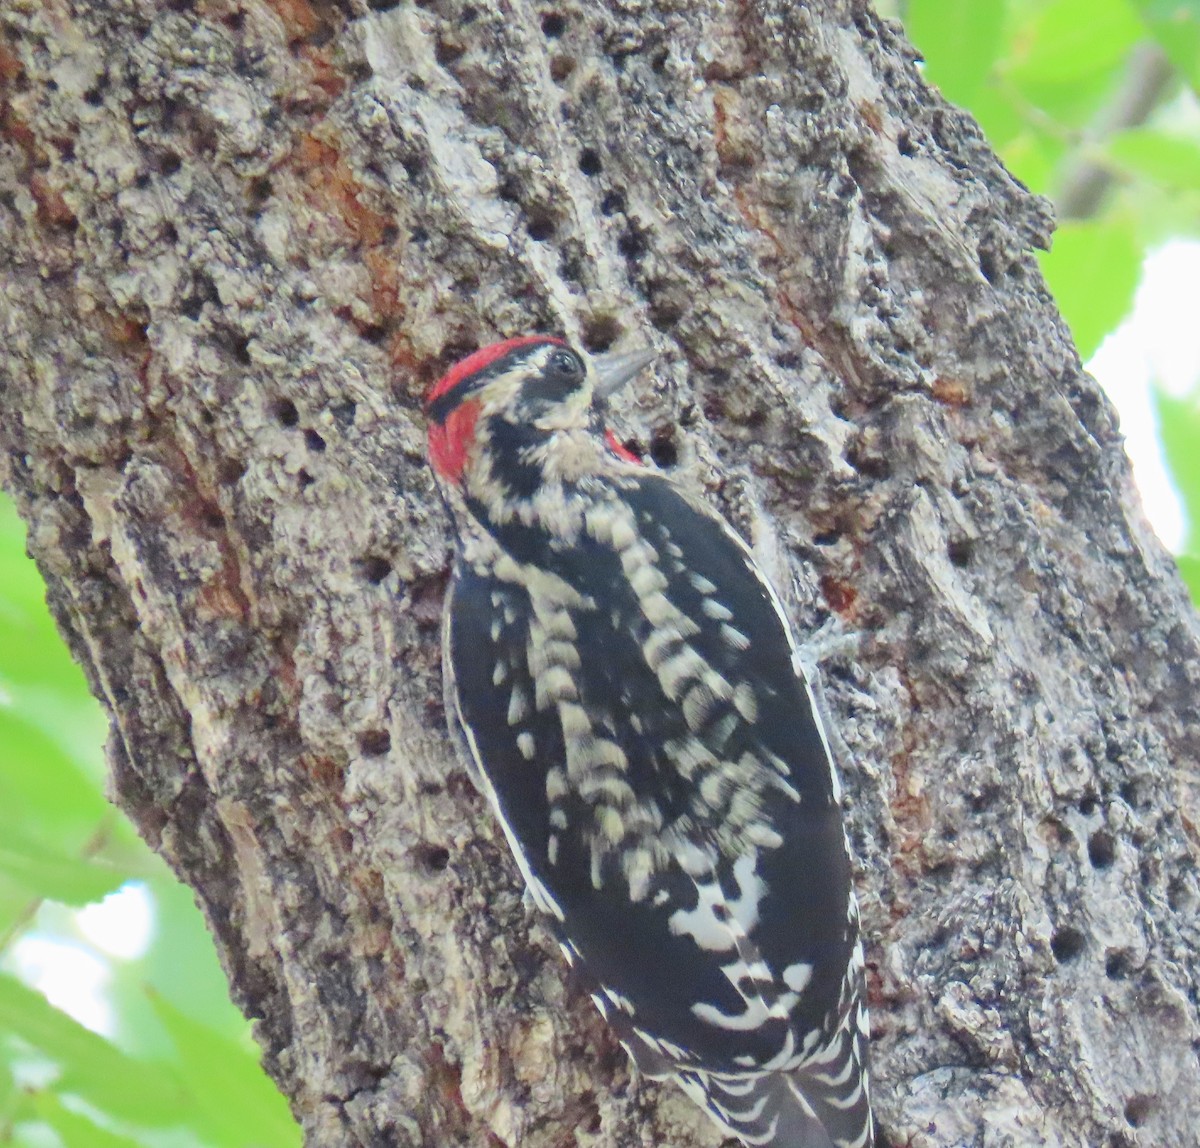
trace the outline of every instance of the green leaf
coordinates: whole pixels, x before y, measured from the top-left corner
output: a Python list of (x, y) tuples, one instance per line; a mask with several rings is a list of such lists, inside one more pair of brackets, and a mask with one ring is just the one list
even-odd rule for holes
[(1200, 605), (1200, 557), (1186, 554), (1175, 556), (1178, 567), (1191, 596), (1193, 603)]
[(61, 1071), (55, 1087), (60, 1094), (73, 1094), (114, 1117), (142, 1125), (167, 1126), (187, 1120), (188, 1098), (174, 1074), (161, 1064), (130, 1057), (47, 1002), (43, 996), (12, 977), (0, 973), (0, 1031), (11, 1032), (55, 1062)]
[(39, 683), (82, 697), (88, 696), (82, 672), (72, 659), (63, 643), (47, 607), (45, 587), (35, 563), (24, 554), (25, 531), (10, 502), (0, 495), (0, 678), (10, 683)]
[(1200, 94), (1200, 6), (1193, 0), (1133, 0), (1133, 4), (1148, 28), (1161, 45), (1176, 68), (1196, 92)]
[(46, 848), (9, 826), (0, 842), (0, 874), (22, 887), (32, 896), (60, 901), (70, 905), (82, 906), (101, 899), (136, 875), (98, 859), (90, 860)]
[(1085, 361), (1093, 354), (1101, 341), (1129, 311), (1138, 282), (1143, 254), (1132, 215), (1122, 213), (1099, 219), (1065, 222), (1056, 232), (1050, 252), (1041, 257), (1044, 274), (1064, 317), (1071, 326), (1080, 356)]
[(163, 866), (161, 875), (150, 882), (155, 904), (156, 927), (151, 945), (142, 962), (143, 980), (175, 1008), (231, 1039), (243, 1040), (248, 1029), (246, 1021), (230, 1000), (227, 980), (218, 960), (209, 932), (192, 890), (181, 883)]
[(1066, 152), (1065, 146), (1061, 141), (1041, 132), (1030, 129), (1022, 132), (1009, 141), (1000, 151), (1001, 157), (1008, 168), (1031, 190), (1039, 194), (1048, 194)]
[(1188, 398), (1176, 398), (1155, 387), (1151, 391), (1164, 455), (1174, 485), (1181, 496), (1187, 521), (1187, 532), (1182, 550), (1185, 554), (1200, 555), (1200, 451), (1196, 448), (1200, 440), (1200, 405)]
[(969, 100), (961, 101), (979, 123), (993, 147), (1001, 151), (1028, 129), (1024, 109), (1015, 104), (1011, 93), (996, 85), (988, 84), (978, 88)]
[(1115, 66), (1062, 84), (1052, 80), (1023, 82), (1019, 88), (1010, 80), (1008, 85), (1027, 106), (1029, 122), (1051, 135), (1055, 135), (1064, 144), (1075, 145), (1081, 136), (1093, 126), (1102, 108), (1109, 103), (1118, 79), (1119, 68)]
[(1200, 141), (1147, 127), (1127, 130), (1112, 137), (1106, 148), (1107, 156), (1112, 163), (1128, 172), (1166, 188), (1181, 191), (1200, 191)]
[[(13, 1112), (17, 1095), (17, 1088), (10, 1063), (0, 1056), (0, 1130), (9, 1122)], [(4, 1045), (0, 1044), (0, 1052)]]
[(48, 735), (10, 707), (0, 705), (0, 827), (17, 825), (45, 840), (58, 842), (65, 851), (76, 851), (112, 812), (94, 779)]
[(1042, 83), (1068, 85), (1110, 70), (1119, 64), (1130, 47), (1145, 34), (1142, 22), (1126, 0), (1052, 0), (1015, 36), (1014, 52), (1002, 68), (1009, 79), (1020, 86)]
[(8, 686), (33, 684), (50, 687), (60, 692), (81, 696), (86, 693), (82, 671), (71, 659), (42, 604), (40, 610), (44, 617), (27, 613), (3, 593), (4, 608), (0, 610), (0, 675)]
[(152, 994), (151, 1001), (177, 1049), (185, 1075), (195, 1092), (199, 1114), (208, 1135), (219, 1137), (220, 1143), (235, 1148), (284, 1148), (301, 1143), (300, 1130), (292, 1118), (285, 1102), (261, 1067), (258, 1058), (240, 1042), (232, 1040), (193, 1020), (157, 994)]
[(937, 84), (947, 98), (964, 106), (970, 106), (979, 90), (986, 81), (1001, 44), (1005, 13), (1005, 0), (910, 0), (906, 13), (906, 27), (911, 38), (925, 57), (927, 75)]
[(190, 889), (178, 882), (163, 864), (156, 864), (147, 885), (154, 904), (154, 926), (149, 947), (141, 958), (115, 963), (108, 991), (118, 1025), (113, 1038), (126, 1050), (140, 1056), (175, 1058), (175, 1047), (155, 1011), (151, 998), (155, 993), (198, 1022), (234, 1040), (246, 1040), (247, 1022), (229, 1000), (229, 989), (201, 913)]
[(65, 1107), (53, 1092), (44, 1090), (37, 1092), (33, 1098), (33, 1111), (57, 1133), (65, 1148), (140, 1148), (139, 1142), (100, 1126), (93, 1121)]
[(26, 530), (10, 500), (0, 492), (0, 603), (0, 614), (10, 610), (31, 617), (49, 617), (45, 602), (45, 586), (34, 562), (25, 555)]

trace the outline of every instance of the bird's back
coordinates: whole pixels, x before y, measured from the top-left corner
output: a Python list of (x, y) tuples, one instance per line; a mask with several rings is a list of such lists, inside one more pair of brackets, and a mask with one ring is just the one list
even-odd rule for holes
[(462, 713), (501, 816), (558, 917), (562, 936), (625, 1024), (686, 1053), (699, 1069), (730, 1071), (780, 1055), (791, 1032), (809, 1032), (836, 1024), (850, 948), (856, 943), (848, 865), (827, 751), (777, 603), (746, 549), (714, 514), (692, 504), (661, 476), (649, 474), (580, 494), (583, 529), (571, 540), (516, 521), (494, 533), (511, 563), (460, 564), (450, 609), (449, 651)]

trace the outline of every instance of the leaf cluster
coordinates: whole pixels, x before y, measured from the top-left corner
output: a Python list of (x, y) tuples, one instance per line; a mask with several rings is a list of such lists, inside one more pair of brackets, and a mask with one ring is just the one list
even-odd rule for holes
[[(24, 552), (24, 531), (10, 504), (0, 499), (0, 1144), (45, 1146), (49, 1132), (66, 1148), (130, 1148), (171, 1144), (180, 1148), (284, 1148), (301, 1140), (285, 1104), (261, 1068), (245, 1021), (231, 1005), (209, 934), (191, 897), (103, 797), (103, 719), (47, 612), (42, 578)], [(115, 1020), (111, 1034), (94, 1033), (20, 978), (25, 950), (34, 942), (63, 951), (82, 950), (107, 968), (107, 997)], [(99, 901), (133, 883), (145, 888), (153, 900), (156, 922), (149, 948), (134, 960), (113, 958), (89, 942), (72, 910)]]
[[(1147, 252), (1174, 239), (1200, 237), (1200, 4), (1195, 0), (908, 0), (902, 13), (909, 34), (924, 57), (926, 73), (947, 98), (969, 109), (1012, 172), (1033, 190), (1054, 200), (1060, 220), (1051, 251), (1043, 256), (1043, 271), (1085, 361), (1130, 311)], [(1195, 600), (1200, 602), (1200, 471), (1196, 462), (1200, 440), (1200, 393), (1176, 400), (1158, 391), (1155, 395), (1164, 455), (1191, 524), (1180, 565)]]

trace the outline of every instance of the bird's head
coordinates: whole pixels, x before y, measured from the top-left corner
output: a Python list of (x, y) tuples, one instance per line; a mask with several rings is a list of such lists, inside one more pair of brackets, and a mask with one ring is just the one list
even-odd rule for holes
[(636, 461), (605, 428), (603, 416), (607, 399), (648, 364), (654, 356), (646, 350), (586, 357), (559, 339), (544, 335), (510, 339), (478, 350), (455, 365), (428, 392), (424, 406), (428, 419), (428, 447), (431, 464), (444, 484), (468, 486), (476, 476), (488, 481), (547, 465), (556, 451), (586, 452), (590, 441), (600, 450), (628, 461)]

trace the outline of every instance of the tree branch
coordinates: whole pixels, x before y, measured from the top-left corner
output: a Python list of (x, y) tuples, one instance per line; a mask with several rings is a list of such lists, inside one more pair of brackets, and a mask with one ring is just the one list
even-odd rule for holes
[(1096, 213), (1113, 181), (1112, 170), (1088, 157), (1089, 149), (1120, 131), (1142, 124), (1157, 105), (1174, 76), (1174, 68), (1159, 44), (1147, 42), (1137, 46), (1131, 53), (1120, 83), (1084, 134), (1077, 154), (1064, 171), (1055, 200), (1059, 216), (1064, 219), (1088, 218)]

